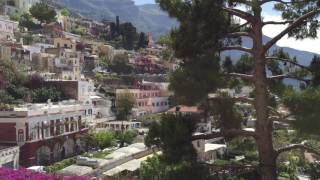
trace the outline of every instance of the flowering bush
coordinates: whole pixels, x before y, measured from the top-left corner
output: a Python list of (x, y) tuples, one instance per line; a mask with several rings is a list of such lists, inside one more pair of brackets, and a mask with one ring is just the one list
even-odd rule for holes
[(17, 170), (6, 168), (0, 168), (0, 179), (3, 180), (91, 180), (88, 178), (77, 176), (70, 177), (53, 175), (31, 171), (26, 169), (21, 169)]

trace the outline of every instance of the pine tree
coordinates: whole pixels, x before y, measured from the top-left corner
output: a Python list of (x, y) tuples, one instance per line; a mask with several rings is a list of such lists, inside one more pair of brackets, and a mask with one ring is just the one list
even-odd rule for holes
[[(198, 58), (208, 54), (215, 56), (226, 51), (240, 51), (249, 55), (241, 66), (243, 71), (228, 72), (221, 70), (219, 71), (221, 79), (226, 78), (242, 80), (251, 84), (254, 88), (253, 98), (249, 98), (233, 99), (236, 101), (240, 100), (253, 104), (256, 116), (255, 132), (250, 132), (239, 129), (225, 129), (218, 133), (213, 133), (209, 135), (196, 136), (194, 139), (205, 138), (210, 138), (224, 136), (240, 136), (253, 137), (257, 145), (259, 156), (259, 171), (262, 180), (272, 180), (277, 179), (277, 158), (281, 153), (296, 149), (302, 149), (311, 151), (311, 149), (304, 144), (288, 145), (288, 147), (277, 149), (273, 148), (273, 139), (272, 134), (274, 121), (285, 121), (285, 117), (277, 111), (277, 108), (271, 104), (270, 98), (273, 91), (279, 90), (278, 85), (281, 84), (282, 80), (287, 78), (299, 80), (306, 86), (310, 85), (310, 80), (306, 79), (308, 73), (312, 72), (312, 68), (306, 67), (298, 63), (295, 58), (291, 58), (281, 50), (270, 53), (272, 47), (282, 38), (287, 35), (295, 39), (314, 38), (317, 36), (317, 31), (319, 24), (317, 18), (320, 12), (319, 4), (319, 0), (213, 0), (191, 0), (187, 1), (183, 0), (157, 0), (163, 10), (168, 11), (169, 15), (177, 19), (180, 23), (180, 27), (172, 31), (171, 35), (174, 41), (173, 46), (178, 57), (183, 58), (185, 62), (195, 61)], [(264, 21), (263, 16), (263, 7), (267, 4), (274, 5), (275, 10), (279, 11), (282, 15), (282, 21)], [(269, 25), (286, 25), (286, 28), (267, 42), (263, 42), (263, 36), (262, 29)], [(310, 100), (310, 92), (302, 98), (298, 97), (302, 94), (286, 93), (297, 98), (290, 98), (286, 101), (291, 102), (302, 108), (306, 103), (299, 103), (302, 101), (306, 101)], [(304, 118), (310, 118), (310, 122), (316, 120), (313, 108), (308, 110), (293, 112), (293, 116), (296, 117), (296, 121), (301, 121), (305, 120), (301, 114), (306, 113), (314, 113)], [(241, 39), (248, 38), (252, 40), (252, 47), (243, 47)], [(213, 61), (220, 61), (216, 58), (212, 58)], [(317, 105), (317, 101), (312, 104)]]

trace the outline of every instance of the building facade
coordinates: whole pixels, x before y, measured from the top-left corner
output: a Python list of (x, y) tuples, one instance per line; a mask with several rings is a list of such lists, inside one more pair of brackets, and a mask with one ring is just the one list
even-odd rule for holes
[(88, 80), (77, 80), (79, 81), (73, 80), (49, 80), (45, 81), (45, 86), (50, 87), (54, 87), (59, 90), (62, 94), (70, 99), (74, 99), (75, 100), (84, 102), (90, 99), (90, 96), (95, 95), (94, 91), (95, 89), (94, 84), (92, 81)]
[(29, 11), (30, 8), (35, 4), (41, 1), (39, 0), (14, 0), (14, 4), (16, 8), (17, 8), (22, 12)]
[(49, 102), (48, 104), (32, 104), (0, 111), (0, 143), (6, 145), (16, 145), (20, 146), (20, 164), (25, 167), (36, 165), (46, 165), (73, 155), (80, 152), (83, 147), (83, 145), (80, 139), (80, 135), (87, 132), (86, 123), (87, 119), (92, 118), (92, 105), (89, 101), (82, 104), (75, 103), (74, 101), (66, 101), (58, 104), (53, 104)]
[(70, 38), (54, 38), (54, 46), (57, 48), (61, 48), (70, 49), (74, 52), (76, 52), (76, 41)]
[(158, 83), (148, 82), (143, 81), (138, 83), (137, 83), (133, 89), (117, 89), (116, 91), (116, 95), (118, 96), (123, 93), (127, 92), (131, 93), (134, 97), (136, 101), (135, 107), (133, 109), (133, 116), (139, 116), (156, 113), (164, 112), (168, 110), (169, 108), (169, 95), (166, 85), (165, 87), (162, 83)]
[(19, 156), (20, 150), (19, 146), (0, 146), (0, 167), (8, 168), (12, 168), (16, 169), (19, 168)]
[(9, 18), (4, 16), (0, 16), (0, 41), (4, 41), (12, 39), (14, 39), (14, 32), (18, 30), (18, 22), (9, 20)]

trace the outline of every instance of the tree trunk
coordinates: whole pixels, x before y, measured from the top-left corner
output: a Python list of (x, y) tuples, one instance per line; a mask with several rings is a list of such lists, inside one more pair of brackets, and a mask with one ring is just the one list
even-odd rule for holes
[(253, 27), (253, 32), (254, 36), (253, 41), (253, 56), (255, 64), (254, 65), (254, 75), (255, 97), (255, 105), (257, 119), (256, 124), (256, 132), (259, 134), (256, 140), (258, 148), (260, 167), (260, 174), (262, 180), (277, 180), (276, 159), (276, 155), (275, 151), (273, 147), (272, 138), (272, 121), (269, 121), (268, 116), (268, 103), (267, 80), (265, 64), (265, 56), (262, 37), (263, 35), (262, 30), (261, 9), (257, 9), (254, 14), (255, 14), (256, 23)]

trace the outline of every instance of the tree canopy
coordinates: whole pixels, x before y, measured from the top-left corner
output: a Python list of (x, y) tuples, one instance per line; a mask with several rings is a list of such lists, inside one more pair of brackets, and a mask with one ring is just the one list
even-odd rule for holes
[(132, 94), (128, 91), (124, 92), (119, 94), (117, 94), (116, 101), (116, 106), (118, 118), (122, 119), (123, 120), (127, 120), (128, 116), (131, 112), (131, 111), (134, 106), (136, 102), (136, 100)]
[(31, 15), (41, 22), (42, 23), (49, 23), (55, 21), (56, 15), (57, 15), (55, 9), (51, 7), (44, 1), (40, 1), (32, 6), (29, 11), (30, 11)]
[[(317, 0), (306, 0), (302, 1), (290, 0), (286, 1), (270, 0), (206, 0), (200, 1), (192, 0), (188, 1), (180, 0), (157, 0), (161, 8), (179, 21), (180, 26), (170, 32), (176, 56), (180, 57), (186, 63), (197, 61), (202, 57), (207, 57), (217, 64), (222, 64), (223, 66), (210, 69), (215, 73), (217, 79), (223, 80), (223, 85), (231, 86), (234, 79), (254, 88), (252, 96), (240, 98), (231, 97), (235, 101), (247, 102), (254, 106), (256, 122), (254, 133), (243, 130), (228, 129), (205, 136), (205, 138), (230, 135), (254, 137), (259, 157), (259, 171), (262, 180), (277, 179), (277, 167), (276, 162), (279, 154), (296, 149), (311, 150), (304, 145), (288, 145), (288, 147), (274, 148), (272, 133), (274, 129), (273, 125), (275, 121), (286, 122), (286, 116), (277, 110), (280, 101), (270, 101), (276, 93), (281, 100), (284, 96), (290, 96), (284, 101), (293, 104), (288, 106), (296, 122), (317, 122), (315, 109), (311, 108), (307, 111), (303, 107), (312, 98), (311, 92), (316, 94), (317, 90), (307, 90), (301, 93), (294, 92), (298, 89), (291, 89), (291, 93), (284, 93), (286, 88), (282, 80), (292, 79), (302, 82), (305, 88), (311, 85), (310, 76), (313, 80), (313, 84), (317, 84), (317, 61), (315, 57), (310, 67), (300, 64), (301, 60), (291, 57), (282, 50), (271, 51), (271, 49), (279, 40), (287, 35), (295, 39), (316, 38), (319, 25), (317, 18), (320, 12), (320, 7)], [(284, 29), (269, 40), (264, 43), (262, 28), (270, 25), (286, 25)], [(265, 5), (272, 5), (276, 11), (280, 12), (283, 20), (275, 21), (265, 21), (263, 15)], [(226, 51), (239, 51), (244, 54), (234, 66), (231, 58), (226, 62), (220, 62), (221, 55)], [(192, 73), (182, 73), (180, 69), (180, 79), (191, 79), (198, 76)], [(244, 37), (252, 40), (252, 46), (246, 47), (241, 43)], [(315, 94), (311, 104), (316, 105), (318, 99)], [(190, 87), (185, 85), (186, 81), (179, 81), (181, 86)], [(218, 83), (210, 91), (214, 90), (220, 87)], [(208, 71), (203, 71), (202, 75), (206, 76)], [(183, 68), (182, 72), (186, 72), (188, 68)], [(314, 127), (320, 124), (313, 123)], [(204, 138), (203, 135), (197, 138)]]
[(174, 180), (178, 179), (191, 180), (195, 179), (200, 180), (204, 180), (208, 179), (209, 173), (207, 168), (197, 162), (197, 154), (191, 141), (193, 133), (195, 129), (196, 120), (192, 116), (179, 114), (168, 114), (162, 116), (161, 120), (152, 124), (149, 130), (149, 132), (145, 140), (146, 145), (150, 147), (156, 146), (161, 147), (162, 155), (156, 155), (155, 157), (149, 158), (146, 162), (142, 163), (140, 170), (140, 178), (143, 180), (151, 179), (156, 180)]
[(111, 62), (106, 59), (103, 60), (103, 66), (106, 67), (106, 66), (113, 72), (120, 74), (131, 74), (133, 70), (132, 66), (129, 63), (128, 55), (126, 54), (116, 54)]

